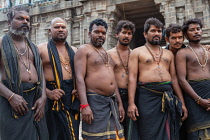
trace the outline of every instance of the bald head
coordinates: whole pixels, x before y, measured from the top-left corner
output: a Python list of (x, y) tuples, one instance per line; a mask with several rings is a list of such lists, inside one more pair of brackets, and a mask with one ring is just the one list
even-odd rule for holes
[(57, 17), (53, 19), (50, 24), (50, 32), (52, 36), (53, 41), (58, 42), (65, 42), (68, 34), (67, 26), (67, 22), (63, 19), (59, 17)]
[(50, 27), (51, 29), (53, 25), (56, 24), (61, 23), (67, 25), (67, 22), (63, 19), (59, 17), (57, 17), (53, 19), (50, 23)]

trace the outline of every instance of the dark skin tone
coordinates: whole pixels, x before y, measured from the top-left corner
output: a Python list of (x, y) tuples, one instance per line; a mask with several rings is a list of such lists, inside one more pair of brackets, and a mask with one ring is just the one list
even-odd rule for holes
[[(205, 66), (203, 71), (202, 67), (199, 64), (197, 59), (193, 52), (187, 47), (187, 48), (179, 50), (176, 56), (176, 62), (180, 62), (178, 63), (176, 63), (176, 68), (179, 73), (177, 73), (179, 81), (180, 84), (183, 89), (189, 96), (195, 100), (197, 100), (199, 97), (195, 91), (194, 91), (190, 85), (187, 80), (207, 79), (209, 79), (210, 77), (210, 53), (208, 52), (207, 51), (208, 56), (208, 60), (206, 66)], [(204, 55), (205, 57), (204, 51), (201, 46), (200, 39), (201, 41), (202, 35), (202, 30), (199, 24), (190, 24), (188, 29), (185, 35), (185, 37), (189, 40), (189, 44), (198, 55), (198, 57), (201, 62), (201, 64), (204, 64)], [(208, 112), (210, 109), (210, 100), (208, 99), (200, 99), (200, 103), (199, 105), (206, 109)]]
[[(85, 105), (89, 103), (86, 96), (86, 92), (93, 92), (106, 96), (110, 96), (114, 94), (112, 93), (116, 93), (118, 103), (119, 107), (120, 121), (123, 121), (124, 117), (124, 111), (118, 89), (113, 70), (115, 65), (110, 56), (108, 57), (110, 58), (108, 66), (105, 65), (103, 60), (101, 57), (93, 47), (94, 47), (101, 53), (103, 57), (107, 57), (105, 52), (102, 48), (102, 46), (106, 38), (106, 31), (105, 27), (100, 25), (98, 26), (94, 24), (93, 29), (90, 33), (89, 31), (89, 36), (91, 39), (91, 44), (85, 44), (80, 47), (75, 55), (75, 68), (78, 91), (78, 92), (81, 104)], [(91, 124), (94, 117), (93, 113), (90, 107), (88, 105), (87, 107), (81, 110), (82, 117), (83, 121), (87, 123), (87, 124)], [(103, 79), (104, 80), (99, 80), (99, 79)]]
[[(63, 19), (59, 18), (54, 18), (51, 23), (51, 27), (49, 30), (49, 32), (51, 35), (55, 44), (59, 54), (62, 60), (64, 60), (69, 57), (66, 50), (65, 43), (68, 33), (67, 25), (65, 21)], [(54, 81), (54, 78), (52, 69), (49, 57), (47, 46), (47, 42), (38, 45), (40, 55), (43, 63), (43, 67), (46, 81)], [(62, 89), (58, 89), (50, 90), (47, 88), (46, 89), (47, 93), (47, 97), (52, 100), (57, 100), (61, 99), (62, 96), (66, 94), (65, 93)], [(64, 80), (71, 79), (72, 79), (72, 75), (68, 75), (70, 74), (62, 67), (62, 71), (63, 77)], [(73, 90), (72, 93), (73, 94), (78, 98), (78, 94), (77, 94), (76, 90)], [(77, 49), (74, 47), (71, 48), (76, 52)]]
[[(169, 47), (170, 51), (174, 54), (174, 57), (176, 57), (176, 52), (177, 54), (178, 50), (180, 50), (184, 40), (184, 36), (182, 31), (175, 33), (170, 32), (170, 36), (168, 37), (166, 37), (166, 41), (170, 43), (170, 49)], [(182, 121), (183, 121), (187, 118), (188, 114), (187, 108), (186, 108), (184, 99), (183, 98), (183, 93), (182, 96), (178, 95), (177, 95), (182, 102), (182, 110), (183, 114)]]
[[(116, 36), (118, 38), (118, 42), (116, 46), (112, 49), (107, 51), (109, 53), (116, 65), (115, 66), (114, 71), (117, 83), (119, 88), (128, 88), (128, 74), (126, 74), (126, 72), (121, 63), (119, 57), (117, 53), (117, 48), (122, 59), (124, 65), (126, 65), (127, 64), (129, 59), (128, 58), (130, 51), (129, 44), (132, 38), (133, 34), (134, 33), (130, 30), (126, 29), (123, 28)], [(128, 44), (126, 45), (122, 45), (120, 42), (124, 43), (122, 44)], [(123, 74), (123, 78), (122, 76)]]
[[(17, 114), (23, 115), (27, 113), (27, 111), (32, 110), (36, 110), (35, 114), (34, 115), (34, 120), (36, 121), (40, 121), (40, 119), (44, 117), (44, 110), (46, 98), (46, 94), (45, 90), (42, 91), (42, 96), (36, 101), (32, 108), (28, 108), (27, 103), (21, 95), (15, 94), (14, 95), (9, 102), (11, 106)], [(15, 11), (15, 15), (13, 19), (9, 23), (10, 28), (17, 30), (24, 31), (29, 30), (30, 24), (30, 19), (29, 14), (25, 11)], [(29, 51), (29, 59), (31, 75), (29, 75), (29, 74), (24, 66), (18, 58), (22, 82), (35, 83), (36, 83), (38, 79), (36, 70), (34, 64), (34, 57), (32, 52), (30, 48)], [(26, 46), (25, 45), (25, 41), (24, 36), (18, 35), (12, 33), (11, 35), (16, 47), (21, 51), (19, 52), (24, 52)], [(0, 82), (0, 96), (2, 96), (8, 99), (13, 95), (13, 92), (9, 90), (6, 86)], [(0, 69), (2, 77), (2, 80), (6, 80), (5, 71), (4, 66), (2, 62), (2, 58), (0, 58)], [(26, 55), (23, 55), (22, 58), (25, 63), (26, 63)], [(0, 38), (0, 47), (2, 47), (2, 38)], [(45, 83), (43, 80), (43, 89), (46, 89), (45, 88)], [(21, 27), (23, 24), (27, 26), (29, 27)]]
[[(165, 49), (163, 49), (163, 54), (161, 60), (160, 59), (161, 70), (163, 74), (161, 76), (157, 68), (157, 66), (156, 62), (155, 62), (145, 46), (143, 46), (133, 50), (131, 53), (129, 61), (129, 82), (128, 89), (129, 99), (128, 116), (133, 120), (137, 120), (136, 116), (142, 115), (138, 113), (138, 110), (134, 102), (135, 92), (136, 92), (137, 82), (135, 81), (144, 82), (155, 82), (172, 81), (172, 86), (175, 92), (181, 101), (183, 101), (183, 98), (180, 87), (179, 87), (176, 75), (174, 63), (174, 58), (173, 53)], [(160, 41), (162, 36), (162, 30), (153, 25), (151, 25), (149, 31), (144, 33), (147, 43), (153, 51), (154, 53), (159, 54), (159, 45), (155, 45), (150, 43), (152, 41)], [(182, 108), (185, 107), (186, 106), (182, 106)]]

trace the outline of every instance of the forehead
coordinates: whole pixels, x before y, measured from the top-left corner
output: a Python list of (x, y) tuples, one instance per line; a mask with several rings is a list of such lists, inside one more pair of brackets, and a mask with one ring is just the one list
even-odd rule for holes
[(200, 27), (200, 25), (196, 23), (191, 23), (193, 24), (189, 24), (189, 28), (196, 28)]
[(106, 28), (104, 26), (100, 25), (97, 26), (95, 23), (92, 28), (92, 30), (97, 30), (106, 31)]
[(125, 31), (128, 32), (132, 32), (132, 30), (130, 29), (123, 28), (122, 27), (121, 32)]
[(183, 36), (183, 32), (181, 30), (180, 32), (174, 33), (170, 32), (170, 37), (178, 37)]
[(53, 28), (55, 26), (66, 26), (66, 22), (65, 21), (61, 19), (56, 19), (58, 20), (54, 20), (52, 23)]
[(14, 17), (21, 17), (30, 18), (29, 13), (25, 11), (14, 11), (15, 13), (14, 12)]
[(150, 25), (149, 31), (150, 30), (155, 30), (153, 29), (158, 30), (162, 30), (162, 28), (159, 28), (154, 25)]

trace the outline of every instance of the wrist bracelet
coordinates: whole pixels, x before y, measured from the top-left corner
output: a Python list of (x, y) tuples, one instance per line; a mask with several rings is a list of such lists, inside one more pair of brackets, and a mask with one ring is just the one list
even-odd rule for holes
[(199, 96), (200, 97), (196, 100), (195, 101), (199, 106), (200, 102), (201, 97)]
[(80, 110), (81, 110), (87, 107), (88, 106), (90, 105), (88, 104), (84, 104), (86, 105), (80, 104)]
[(8, 99), (9, 102), (15, 94), (14, 92)]

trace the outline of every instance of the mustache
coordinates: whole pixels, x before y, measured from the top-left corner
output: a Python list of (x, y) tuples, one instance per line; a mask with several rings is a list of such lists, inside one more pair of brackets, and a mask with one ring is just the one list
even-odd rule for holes
[(129, 41), (129, 39), (127, 38), (122, 39), (125, 40)]
[(155, 37), (158, 37), (160, 41), (160, 38), (159, 36), (153, 36), (153, 40)]
[(19, 27), (21, 28), (26, 27), (28, 30), (29, 28), (30, 27), (26, 24), (23, 24)]
[(182, 45), (182, 43), (177, 42), (173, 45)]
[(99, 39), (104, 41), (105, 40), (101, 37), (99, 37), (95, 40), (98, 40)]
[(195, 37), (200, 36), (198, 37), (202, 36), (199, 34), (197, 34), (192, 37)]

